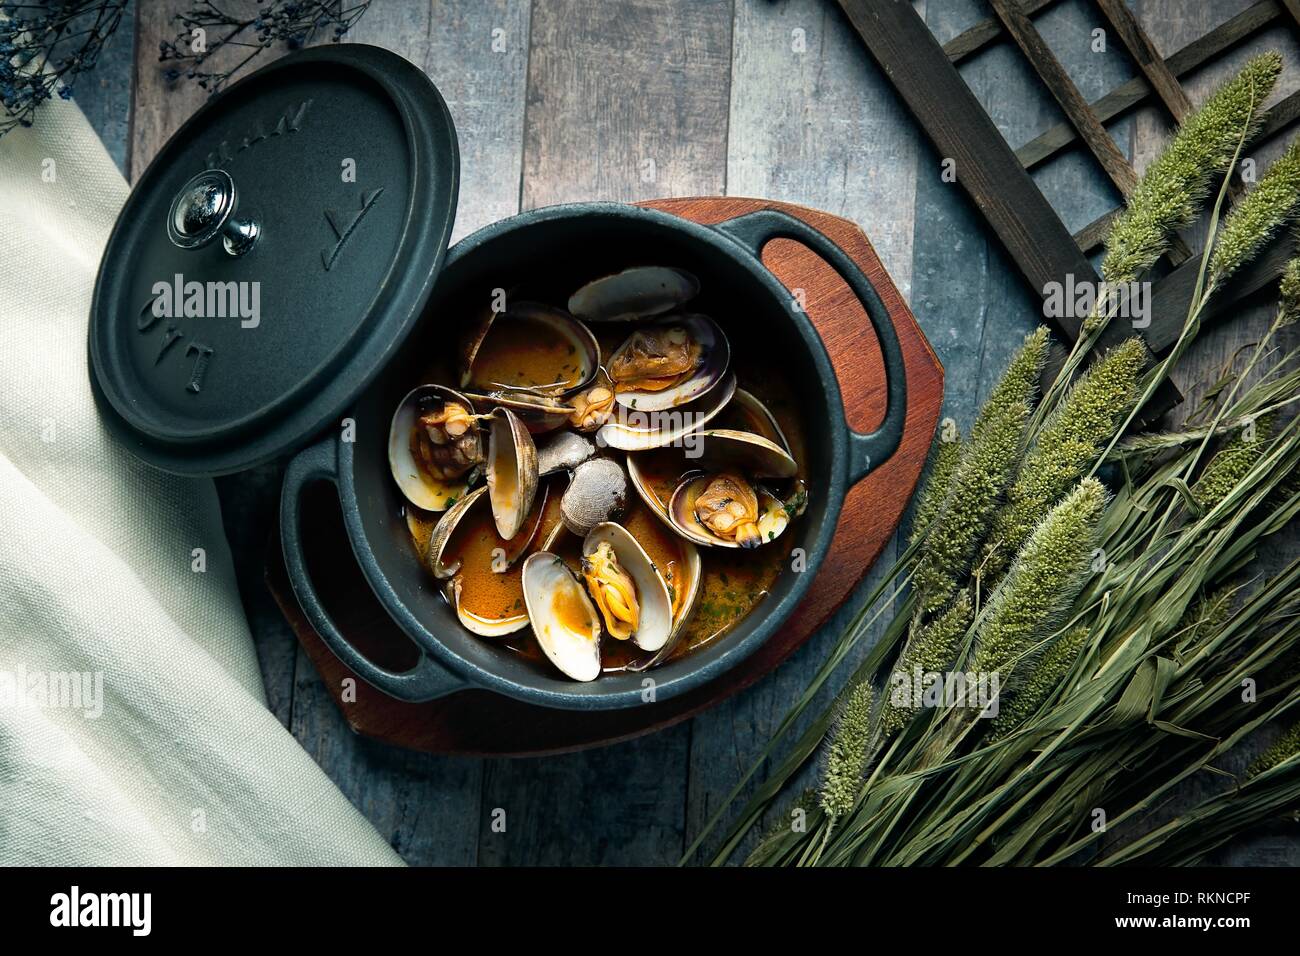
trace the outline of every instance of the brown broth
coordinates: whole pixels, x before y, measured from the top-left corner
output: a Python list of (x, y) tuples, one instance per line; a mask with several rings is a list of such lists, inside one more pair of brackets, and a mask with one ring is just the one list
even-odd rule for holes
[(493, 554), (498, 549), (508, 549), (509, 544), (496, 533), (490, 509), (485, 507), (472, 507), (462, 519), (448, 543), (444, 559), (447, 564), (459, 559), (462, 563), (457, 575), (461, 579), (461, 607), (475, 616), (491, 620), (517, 616), (524, 611), (521, 572), (519, 564), (500, 574), (493, 569)]
[(497, 318), (480, 346), (473, 363), (474, 376), (470, 387), (477, 390), (489, 390), (498, 386), (513, 387), (532, 387), (557, 385), (567, 389), (579, 384), (582, 372), (582, 357), (572, 343), (549, 326), (536, 320), (506, 314)]

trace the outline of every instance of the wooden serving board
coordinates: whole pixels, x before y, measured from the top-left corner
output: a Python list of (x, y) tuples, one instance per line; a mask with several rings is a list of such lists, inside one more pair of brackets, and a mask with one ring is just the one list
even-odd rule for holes
[[(907, 369), (908, 405), (904, 435), (898, 452), (848, 493), (830, 550), (807, 596), (783, 628), (749, 658), (713, 682), (684, 695), (646, 707), (610, 712), (572, 712), (543, 708), (481, 690), (466, 690), (436, 701), (414, 705), (392, 699), (361, 681), (328, 650), (301, 612), (288, 581), (276, 535), (269, 549), (266, 575), (268, 586), (351, 728), (361, 734), (406, 748), (432, 753), (474, 755), (534, 755), (572, 751), (628, 739), (672, 725), (757, 682), (803, 644), (856, 587), (892, 536), (920, 477), (940, 413), (943, 396), (943, 369), (864, 233), (850, 220), (796, 205), (746, 198), (694, 198), (652, 201), (644, 204), (707, 225), (760, 209), (777, 209), (801, 218), (833, 240), (859, 264), (874, 285), (896, 326)], [(837, 373), (850, 426), (861, 432), (877, 428), (884, 416), (885, 386), (879, 347), (864, 312), (832, 269), (808, 249), (790, 240), (775, 240), (764, 250), (763, 261), (788, 288), (803, 290), (807, 311), (825, 343)], [(310, 529), (308, 553), (333, 558), (309, 563), (321, 593), (335, 596), (329, 603), (339, 625), (375, 662), (397, 670), (413, 664), (417, 650), (385, 613), (354, 563), (336, 557), (351, 554), (333, 489), (321, 485), (304, 498), (304, 527)], [(353, 677), (356, 700), (343, 701), (344, 680)]]

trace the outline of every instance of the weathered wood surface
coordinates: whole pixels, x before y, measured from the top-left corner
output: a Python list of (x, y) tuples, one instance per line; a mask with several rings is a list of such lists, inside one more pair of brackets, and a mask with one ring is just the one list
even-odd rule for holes
[[(434, 0), (378, 0), (352, 38), (401, 50), (430, 72), (448, 97), (461, 137), (465, 180), (456, 234), (516, 210), (522, 195), (531, 204), (570, 198), (633, 198), (727, 191), (806, 203), (859, 221), (904, 291), (948, 372), (946, 413), (966, 427), (1015, 341), (1031, 327), (1040, 306), (959, 188), (940, 180), (940, 157), (922, 137), (834, 4), (826, 0), (663, 2), (661, 20), (690, 31), (666, 35), (653, 24), (640, 37), (618, 23), (606, 43), (591, 34), (590, 23), (609, 23), (608, 0)], [(278, 477), (273, 471), (221, 483), (228, 526), (274, 712), (409, 861), (416, 863), (670, 862), (752, 760), (852, 606), (771, 678), (674, 732), (583, 756), (511, 762), (424, 757), (368, 743), (348, 733), (260, 584), (262, 548), (269, 532)], [(1113, 206), (1114, 194), (1052, 102), (981, 0), (925, 0), (927, 23), (1069, 229), (1078, 232)], [(1278, 1), (1141, 0), (1129, 5), (1194, 102), (1257, 42), (1247, 34), (1285, 50), (1291, 77), (1297, 76), (1289, 15)], [(1152, 95), (1150, 85), (1114, 42), (1105, 56), (1089, 52), (1088, 37), (1103, 18), (1084, 0), (1020, 0), (1049, 45), (1140, 172), (1169, 130), (1163, 109), (1132, 112)], [(198, 99), (156, 83), (156, 46), (180, 0), (148, 0), (133, 38), (140, 55), (109, 57), (77, 95), (120, 163), (138, 170)], [(1272, 832), (1234, 845), (1217, 858), (1230, 863), (1300, 863), (1295, 838)], [(1222, 327), (1197, 349), (1202, 368), (1216, 367), (1259, 331)], [(528, 68), (529, 19), (545, 22), (547, 50)], [(658, 191), (640, 179), (645, 144), (658, 152)], [(524, 140), (582, 150), (548, 159), (525, 151)], [(662, 137), (688, 126), (702, 138), (689, 147)], [(491, 812), (507, 808), (507, 833), (492, 832)], [(505, 30), (507, 54), (492, 53), (493, 29)], [(687, 113), (711, 102), (712, 128)], [(805, 32), (802, 60), (792, 47), (796, 28)], [(1225, 51), (1232, 53), (1224, 67), (1201, 67)], [(645, 23), (645, 5), (633, 4), (632, 22)], [(130, 137), (122, 115), (131, 87)], [(529, 180), (544, 169), (551, 182)]]

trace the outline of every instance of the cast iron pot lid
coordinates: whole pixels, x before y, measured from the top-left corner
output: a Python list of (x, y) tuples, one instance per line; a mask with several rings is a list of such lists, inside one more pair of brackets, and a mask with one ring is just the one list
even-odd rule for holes
[(336, 44), (288, 55), (214, 97), (172, 137), (139, 180), (119, 216), (100, 264), (90, 315), (89, 344), (93, 389), (107, 424), (143, 459), (170, 472), (214, 475), (237, 471), (293, 451), (337, 419), (401, 346), (427, 301), (444, 258), (454, 218), (459, 168), (455, 129), (442, 97), (421, 71), (394, 53), (361, 44)]

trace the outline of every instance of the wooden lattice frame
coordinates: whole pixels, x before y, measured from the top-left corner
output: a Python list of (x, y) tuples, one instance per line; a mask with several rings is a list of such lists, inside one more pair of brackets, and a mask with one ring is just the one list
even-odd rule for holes
[[(1264, 29), (1280, 23), (1300, 30), (1300, 0), (1261, 0), (1164, 59), (1123, 0), (1093, 0), (1140, 73), (1089, 104), (1034, 27), (1031, 16), (1057, 0), (989, 0), (995, 16), (976, 24), (941, 46), (909, 3), (892, 0), (837, 0), (857, 32), (941, 155), (957, 160), (958, 179), (1029, 283), (1039, 292), (1071, 273), (1077, 280), (1098, 279), (1087, 257), (1100, 246), (1116, 208), (1071, 236), (1028, 172), (1075, 142), (1082, 141), (1123, 196), (1128, 195), (1137, 179), (1133, 169), (1106, 132), (1104, 123), (1154, 98), (1174, 121), (1181, 121), (1192, 107), (1178, 79)], [(956, 65), (1005, 35), (1014, 41), (1068, 118), (1017, 149), (1011, 149), (958, 73)], [(1143, 332), (1153, 351), (1164, 352), (1176, 341), (1193, 289), (1197, 264), (1180, 238), (1168, 256), (1174, 268), (1152, 287), (1152, 325)], [(1292, 251), (1287, 243), (1279, 243), (1238, 274), (1207, 308), (1203, 320), (1212, 322), (1236, 302), (1273, 284)], [(1300, 118), (1300, 91), (1282, 98), (1266, 115), (1258, 139), (1272, 138)], [(1078, 321), (1066, 316), (1057, 329), (1072, 341), (1078, 336)], [(1180, 399), (1170, 386), (1156, 404), (1166, 408)], [(1114, 328), (1111, 339), (1126, 333)]]

